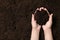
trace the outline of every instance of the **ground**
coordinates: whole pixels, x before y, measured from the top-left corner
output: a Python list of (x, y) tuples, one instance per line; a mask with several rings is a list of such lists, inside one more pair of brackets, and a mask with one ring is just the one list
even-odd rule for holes
[[(43, 6), (49, 9), (51, 11), (49, 12), (54, 14), (53, 17), (53, 23), (52, 28), (53, 36), (54, 40), (60, 40), (60, 0), (0, 0), (0, 40), (30, 40), (31, 30), (31, 15), (35, 10), (38, 6), (39, 7)], [(41, 32), (41, 40), (43, 40), (44, 39), (43, 32), (42, 30)]]

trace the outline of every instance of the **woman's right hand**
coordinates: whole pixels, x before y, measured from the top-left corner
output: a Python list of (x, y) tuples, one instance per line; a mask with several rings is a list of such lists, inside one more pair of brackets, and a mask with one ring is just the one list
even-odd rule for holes
[(37, 24), (35, 19), (34, 18), (34, 14), (32, 14), (32, 20), (31, 21), (32, 29), (38, 30), (39, 31), (41, 27), (41, 25)]

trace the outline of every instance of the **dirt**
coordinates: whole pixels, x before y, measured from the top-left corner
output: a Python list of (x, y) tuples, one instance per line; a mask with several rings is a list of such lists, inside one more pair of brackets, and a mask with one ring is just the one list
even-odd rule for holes
[(42, 11), (37, 10), (37, 12), (35, 14), (35, 19), (37, 23), (37, 24), (41, 25), (41, 26), (46, 24), (46, 23), (49, 19), (49, 15), (46, 11), (42, 10)]

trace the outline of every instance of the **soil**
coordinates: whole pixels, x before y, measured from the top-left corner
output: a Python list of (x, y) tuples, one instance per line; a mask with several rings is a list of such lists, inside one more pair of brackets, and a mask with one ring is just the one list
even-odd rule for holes
[(35, 19), (39, 25), (42, 25), (40, 26), (47, 24), (45, 23), (49, 20), (49, 16), (47, 12), (43, 10), (39, 11), (38, 9), (37, 12), (35, 14)]

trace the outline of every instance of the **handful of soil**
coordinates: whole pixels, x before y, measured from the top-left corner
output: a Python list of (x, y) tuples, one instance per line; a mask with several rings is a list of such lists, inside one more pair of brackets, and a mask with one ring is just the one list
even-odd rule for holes
[(37, 10), (37, 12), (35, 14), (34, 18), (37, 22), (39, 25), (45, 25), (48, 20), (49, 20), (49, 16), (47, 12), (44, 10), (40, 10), (42, 11)]

